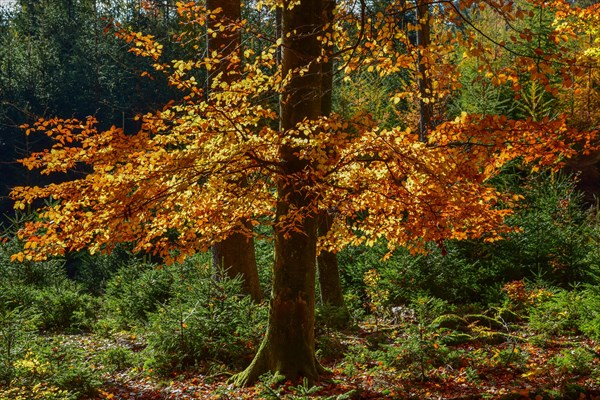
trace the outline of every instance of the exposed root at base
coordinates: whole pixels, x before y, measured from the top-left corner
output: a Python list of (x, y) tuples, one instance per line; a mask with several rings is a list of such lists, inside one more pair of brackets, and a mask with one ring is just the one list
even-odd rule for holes
[(264, 356), (257, 355), (251, 364), (243, 371), (231, 377), (228, 382), (238, 387), (247, 387), (253, 385), (258, 381), (260, 376), (266, 373), (271, 372), (277, 377), (294, 380), (300, 378), (306, 378), (309, 384), (312, 385), (318, 381), (320, 375), (328, 373), (328, 372), (315, 358), (314, 373), (307, 373), (306, 368), (301, 372), (290, 374), (286, 374), (281, 371), (269, 368), (264, 360)]

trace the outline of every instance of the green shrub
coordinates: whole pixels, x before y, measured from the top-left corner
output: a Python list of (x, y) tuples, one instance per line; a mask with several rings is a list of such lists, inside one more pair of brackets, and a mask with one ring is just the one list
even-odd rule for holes
[(8, 278), (0, 282), (0, 311), (10, 311), (19, 308), (23, 309), (30, 308), (35, 301), (37, 290), (36, 288), (17, 281), (10, 281)]
[(346, 373), (351, 374), (357, 373), (356, 368), (363, 369), (372, 367), (387, 369), (411, 379), (425, 380), (430, 372), (439, 366), (454, 362), (453, 359), (457, 357), (457, 353), (452, 351), (444, 344), (442, 335), (449, 329), (443, 328), (434, 323), (442, 312), (448, 311), (448, 304), (444, 301), (436, 298), (424, 296), (418, 296), (408, 306), (414, 313), (413, 320), (406, 323), (399, 329), (391, 333), (382, 331), (377, 331), (366, 337), (368, 345), (350, 345), (345, 352), (344, 367)]
[(70, 256), (67, 261), (67, 268), (70, 277), (81, 284), (87, 292), (97, 296), (104, 294), (108, 281), (115, 275), (118, 270), (124, 266), (140, 263), (138, 258), (122, 245), (118, 245), (110, 254), (97, 254), (91, 255), (85, 250)]
[(58, 398), (67, 400), (93, 396), (101, 383), (99, 373), (87, 362), (88, 356), (83, 349), (66, 339), (66, 340), (38, 338), (29, 343), (29, 348), (25, 354), (13, 363), (14, 369), (14, 377), (8, 390), (25, 398), (34, 398), (51, 399)]
[[(264, 239), (257, 238), (255, 241), (255, 254), (259, 277), (260, 282), (264, 297), (267, 298), (270, 296), (270, 292), (272, 276), (272, 266), (274, 262), (274, 250), (273, 241)], [(266, 236), (270, 235), (270, 231), (260, 232)]]
[(100, 361), (109, 372), (113, 372), (125, 370), (132, 367), (137, 364), (139, 356), (127, 347), (117, 346), (115, 347), (111, 347), (103, 351), (99, 356)]
[(156, 266), (142, 263), (136, 263), (121, 267), (113, 277), (108, 281), (104, 298), (104, 312), (115, 321), (118, 328), (123, 329), (144, 325), (148, 322), (149, 314), (155, 311), (172, 296), (173, 274), (171, 267), (160, 268)]
[(82, 292), (76, 284), (65, 279), (56, 285), (36, 290), (34, 297), (34, 301), (31, 306), (39, 315), (40, 329), (47, 330), (74, 333), (89, 330), (92, 326), (95, 319), (98, 301), (90, 295)]
[(333, 332), (328, 334), (317, 335), (316, 340), (316, 349), (317, 355), (319, 360), (324, 361), (340, 360), (344, 358), (344, 355), (347, 349), (347, 345), (343, 341), (343, 337), (340, 336)]
[(8, 312), (12, 310), (19, 309), (32, 315), (37, 315), (36, 322), (39, 329), (65, 332), (76, 332), (89, 329), (94, 321), (97, 307), (96, 299), (84, 292), (81, 286), (67, 278), (64, 263), (60, 260), (51, 260), (43, 262), (10, 262), (10, 255), (19, 249), (19, 243), (14, 239), (6, 243), (0, 245), (0, 312)]
[(516, 370), (523, 371), (531, 355), (528, 352), (513, 344), (507, 347), (501, 348), (497, 347), (492, 349), (492, 353), (489, 362), (492, 367), (510, 367)]
[(578, 327), (580, 331), (590, 338), (596, 340), (600, 340), (600, 292), (597, 286), (591, 286), (582, 292), (580, 305)]
[(23, 400), (78, 400), (77, 394), (64, 390), (58, 388), (45, 382), (41, 382), (33, 386), (8, 387), (4, 389), (0, 386), (0, 399)]
[(563, 375), (565, 375), (572, 379), (572, 375), (589, 375), (594, 367), (593, 363), (597, 355), (591, 351), (581, 348), (574, 348), (570, 349), (564, 349), (558, 354), (551, 358), (547, 363), (555, 368)]
[(21, 250), (21, 244), (14, 236), (0, 245), (0, 313), (18, 309), (31, 315), (37, 315), (36, 324), (39, 329), (60, 332), (77, 332), (89, 329), (96, 317), (97, 302), (95, 298), (84, 292), (83, 287), (67, 277), (64, 260), (54, 259), (41, 262), (14, 262), (10, 260), (11, 255)]
[(239, 279), (231, 280), (225, 277), (215, 280), (208, 268), (188, 261), (179, 269), (175, 286), (175, 296), (151, 315), (147, 338), (148, 346), (145, 353), (148, 358), (146, 365), (160, 372), (166, 372), (194, 367), (206, 361), (215, 361), (239, 367), (250, 360), (258, 345), (266, 324), (266, 310), (264, 306), (254, 304), (248, 296), (240, 296), (241, 283)]
[(383, 241), (370, 248), (363, 246), (346, 248), (338, 256), (343, 284), (346, 290), (366, 304), (369, 298), (368, 289), (363, 278), (368, 271), (376, 270), (379, 276), (378, 288), (381, 293), (387, 293), (384, 307), (405, 304), (418, 293), (436, 297), (456, 304), (479, 303), (485, 306), (501, 303), (504, 297), (502, 288), (505, 283), (524, 279), (544, 281), (548, 284), (565, 288), (574, 283), (587, 281), (600, 283), (600, 215), (583, 209), (581, 194), (576, 191), (573, 180), (562, 174), (539, 173), (523, 178), (523, 172), (517, 170), (513, 173), (507, 171), (496, 183), (499, 188), (524, 196), (516, 206), (514, 214), (506, 221), (520, 230), (506, 236), (506, 240), (486, 244), (481, 240), (449, 241), (438, 244), (430, 244), (427, 255), (412, 255), (405, 249), (397, 249), (386, 262), (381, 260), (388, 250)]
[(529, 327), (541, 334), (549, 335), (564, 334), (575, 334), (582, 333), (594, 340), (600, 339), (600, 292), (596, 286), (589, 285), (585, 287), (578, 286), (571, 290), (555, 289), (551, 292), (544, 290), (548, 295), (540, 296), (538, 300), (532, 303), (528, 309), (528, 315)]
[(22, 250), (22, 243), (13, 236), (5, 243), (0, 243), (0, 285), (5, 286), (10, 286), (10, 284), (19, 284), (38, 288), (49, 286), (66, 279), (66, 275), (64, 265), (64, 261), (59, 259), (52, 259), (47, 261), (39, 262), (23, 261), (25, 262), (14, 262), (10, 260), (11, 255)]
[(539, 333), (548, 335), (571, 334), (577, 333), (579, 328), (583, 302), (583, 297), (581, 292), (575, 291), (569, 291), (562, 289), (557, 289), (551, 296), (545, 297), (540, 301), (531, 306), (529, 312), (528, 323), (530, 328)]
[(590, 211), (584, 210), (582, 194), (576, 190), (574, 180), (563, 174), (540, 173), (529, 177), (521, 186), (520, 190), (524, 198), (514, 215), (509, 219), (509, 223), (522, 229), (522, 233), (515, 233), (506, 241), (498, 243), (495, 247), (498, 256), (505, 257), (508, 262), (518, 265), (526, 278), (537, 278), (539, 274), (548, 282), (565, 288), (574, 283), (580, 282), (586, 279), (586, 271), (593, 267), (597, 268), (599, 259), (591, 260), (589, 254), (597, 251), (597, 242), (590, 241), (590, 237), (598, 234), (599, 225), (591, 217)]
[(346, 308), (334, 306), (329, 304), (320, 304), (315, 308), (316, 329), (318, 333), (327, 331), (331, 329), (340, 329), (347, 325), (348, 319), (348, 312)]
[(0, 311), (0, 383), (7, 385), (14, 378), (15, 372), (14, 362), (26, 354), (28, 343), (32, 340), (33, 332), (36, 328), (35, 323), (36, 316), (28, 310), (23, 310), (19, 308), (9, 310)]
[(428, 338), (421, 338), (417, 335), (411, 334), (401, 340), (397, 341), (395, 345), (383, 347), (381, 359), (385, 366), (394, 368), (407, 374), (412, 379), (426, 380), (428, 375), (432, 370), (449, 362), (448, 355), (451, 354), (450, 349), (443, 344), (436, 343)]
[(39, 329), (48, 331), (73, 333), (89, 330), (93, 324), (97, 307), (97, 300), (91, 296), (81, 292), (77, 285), (65, 279), (53, 286), (39, 288), (21, 284), (9, 287), (0, 286), (0, 301), (4, 300), (4, 310), (8, 311), (19, 308), (38, 316), (35, 321)]
[(395, 346), (390, 346), (389, 351), (385, 352), (386, 363), (400, 369), (408, 369), (416, 377), (422, 380), (426, 379), (428, 371), (446, 362), (447, 356), (450, 352), (440, 339), (440, 330), (434, 322), (445, 312), (449, 311), (449, 307), (446, 301), (434, 297), (424, 296), (418, 296), (412, 300), (409, 306), (414, 312), (415, 323), (408, 325), (405, 329), (404, 335), (395, 340)]

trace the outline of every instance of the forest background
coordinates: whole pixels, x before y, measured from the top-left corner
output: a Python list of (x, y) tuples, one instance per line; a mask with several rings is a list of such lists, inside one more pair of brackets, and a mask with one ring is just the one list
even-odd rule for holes
[[(46, 203), (47, 211), (35, 212), (50, 192), (18, 191), (8, 196), (13, 187), (48, 188), (92, 172), (73, 164), (53, 165), (52, 160), (68, 161), (70, 154), (42, 153), (64, 138), (81, 143), (76, 129), (91, 115), (99, 124), (83, 129), (93, 136), (122, 129), (125, 143), (149, 122), (136, 116), (151, 114), (169, 126), (168, 107), (175, 102), (186, 113), (203, 102), (189, 101), (191, 77), (227, 112), (246, 106), (243, 98), (226, 97), (239, 77), (262, 95), (253, 98), (252, 112), (269, 120), (280, 105), (269, 74), (295, 45), (279, 33), (277, 11), (261, 1), (241, 8), (244, 25), (201, 21), (207, 10), (170, 2), (24, 1), (2, 8), (0, 70), (3, 236), (0, 284), (2, 395), (7, 398), (177, 398), (194, 396), (375, 398), (474, 397), (573, 397), (598, 394), (598, 224), (595, 186), (597, 174), (592, 132), (598, 128), (598, 7), (584, 2), (458, 3), (455, 9), (467, 27), (442, 22), (454, 4), (351, 2), (339, 4), (333, 20), (348, 34), (330, 33), (321, 19), (322, 38), (336, 39), (334, 47), (319, 45), (331, 54), (331, 88), (322, 90), (334, 113), (328, 128), (349, 120), (345, 141), (313, 139), (318, 149), (304, 158), (312, 162), (342, 142), (341, 151), (362, 149), (355, 162), (363, 166), (355, 180), (379, 180), (380, 147), (360, 147), (351, 141), (376, 126), (389, 135), (402, 138), (398, 152), (416, 163), (422, 185), (435, 171), (446, 186), (446, 165), (427, 160), (429, 149), (458, 148), (454, 161), (469, 171), (472, 160), (482, 157), (469, 179), (486, 184), (449, 217), (420, 213), (417, 204), (389, 218), (385, 206), (367, 203), (366, 209), (352, 209), (357, 187), (328, 201), (319, 234), (328, 235), (331, 216), (359, 225), (352, 235), (334, 227), (338, 236), (320, 256), (316, 324), (307, 347), (329, 371), (322, 371), (314, 361), (291, 360), (300, 377), (268, 366), (258, 373), (234, 376), (238, 384), (260, 382), (251, 389), (233, 389), (224, 378), (248, 366), (267, 330), (268, 303), (260, 301), (272, 292), (274, 251), (270, 206), (251, 211), (261, 217), (224, 213), (204, 235), (212, 237), (213, 255), (195, 248), (177, 247), (166, 231), (166, 246), (144, 247), (124, 235), (95, 246), (111, 254), (89, 254), (90, 242), (67, 244), (49, 259), (40, 260), (38, 246), (48, 255), (52, 241), (30, 240), (55, 203)], [(248, 287), (248, 275), (232, 279), (227, 253), (222, 231), (242, 229), (254, 221), (256, 286)], [(236, 40), (238, 32), (243, 44), (239, 53), (256, 69), (244, 69), (234, 62), (214, 62)], [(384, 46), (388, 15), (404, 35), (392, 36), (392, 50)], [(234, 196), (258, 179), (233, 175)], [(392, 225), (410, 225), (415, 237), (400, 240)], [(265, 165), (275, 165), (273, 154), (259, 149), (251, 154)], [(366, 231), (370, 211), (381, 228), (391, 236)], [(393, 173), (405, 170), (389, 161), (387, 180), (405, 182)], [(449, 221), (450, 228), (437, 231), (421, 221)], [(456, 221), (474, 218), (479, 228), (462, 229)], [(229, 33), (206, 41), (206, 29)], [(75, 237), (86, 237), (85, 224), (74, 225)], [(333, 266), (335, 282), (324, 281), (327, 266)], [(280, 12), (284, 32), (291, 22), (289, 13)], [(421, 197), (436, 205), (436, 193), (424, 191)], [(455, 136), (454, 125), (464, 124), (464, 136)], [(476, 146), (494, 148), (476, 158)], [(164, 142), (166, 149), (175, 150), (184, 143)], [(343, 164), (324, 161), (333, 172)], [(90, 213), (89, 218), (104, 224), (98, 213)], [(320, 107), (312, 117), (330, 115)], [(508, 226), (501, 225), (495, 215), (505, 216)], [(53, 172), (39, 176), (33, 167)], [(108, 215), (130, 221), (133, 215)], [(170, 256), (191, 253), (185, 261)], [(72, 219), (79, 223), (89, 210)], [(282, 138), (272, 142), (285, 149)], [(26, 169), (15, 160), (25, 158)], [(402, 146), (416, 149), (408, 155)]]

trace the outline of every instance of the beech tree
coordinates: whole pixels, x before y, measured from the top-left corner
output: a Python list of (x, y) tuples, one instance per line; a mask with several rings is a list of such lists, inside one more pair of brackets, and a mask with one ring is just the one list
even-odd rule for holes
[[(472, 238), (495, 242), (510, 230), (503, 221), (519, 197), (498, 191), (490, 182), (507, 162), (516, 160), (533, 168), (556, 167), (567, 157), (592, 150), (595, 133), (571, 129), (565, 117), (513, 120), (501, 115), (466, 114), (428, 126), (426, 138), (419, 129), (419, 117), (391, 129), (364, 111), (346, 118), (323, 112), (323, 66), (329, 55), (330, 42), (335, 44), (339, 70), (347, 80), (358, 70), (390, 77), (402, 72), (411, 78), (388, 99), (393, 104), (432, 105), (433, 110), (459, 86), (458, 72), (450, 57), (457, 44), (467, 48), (464, 57), (478, 57), (482, 74), (493, 73), (488, 57), (494, 46), (511, 47), (471, 28), (466, 11), (486, 7), (506, 19), (507, 27), (528, 12), (510, 2), (477, 2), (470, 0), (429, 7), (430, 38), (416, 43), (412, 40), (420, 24), (402, 26), (397, 20), (425, 3), (390, 2), (383, 11), (371, 13), (364, 1), (356, 8), (351, 0), (338, 5), (332, 31), (325, 22), (329, 2), (322, 0), (258, 1), (256, 7), (282, 8), (282, 36), (262, 52), (245, 49), (228, 62), (240, 59), (239, 73), (214, 75), (207, 93), (196, 80), (195, 71), (213, 71), (222, 61), (218, 51), (187, 60), (161, 61), (161, 44), (140, 32), (122, 32), (122, 36), (133, 44), (132, 52), (152, 58), (156, 72), (168, 74), (171, 85), (184, 91), (183, 99), (140, 117), (143, 125), (138, 133), (126, 136), (120, 128), (98, 131), (95, 120), (50, 119), (25, 127), (26, 133), (42, 132), (54, 140), (53, 147), (22, 160), (23, 165), (44, 173), (65, 172), (82, 163), (89, 166), (90, 173), (78, 179), (42, 187), (17, 187), (12, 192), (16, 208), (23, 208), (37, 199), (52, 199), (38, 211), (38, 218), (21, 228), (24, 250), (12, 256), (13, 260), (35, 260), (72, 250), (109, 251), (119, 242), (135, 243), (134, 251), (158, 253), (166, 262), (177, 261), (237, 234), (251, 237), (257, 224), (273, 227), (275, 242), (275, 257), (268, 331), (251, 365), (233, 379), (240, 385), (250, 384), (268, 370), (293, 379), (304, 377), (314, 383), (322, 370), (315, 356), (314, 321), (316, 258), (321, 251), (336, 252), (348, 245), (373, 244), (383, 239), (391, 252), (400, 245), (421, 253), (432, 243)], [(519, 54), (517, 64), (530, 72), (526, 78), (510, 70), (494, 71), (495, 85), (508, 85), (518, 94), (524, 79), (539, 81), (547, 91), (556, 90), (555, 84), (569, 85), (568, 78), (585, 70), (581, 65), (569, 63), (561, 51), (539, 55)], [(217, 12), (192, 2), (177, 5), (184, 24), (205, 26), (210, 19), (212, 30), (249, 29), (244, 22), (219, 19)], [(325, 212), (334, 217), (325, 235), (318, 236), (319, 217)], [(278, 93), (281, 99), (281, 113), (269, 106), (267, 99)], [(534, 35), (523, 31), (515, 40), (530, 44)], [(281, 68), (275, 60), (278, 48), (282, 49)], [(548, 75), (561, 75), (561, 83), (549, 80)], [(552, 31), (553, 39), (563, 41), (562, 33)], [(427, 65), (425, 86), (420, 65)], [(193, 44), (183, 33), (181, 41)]]

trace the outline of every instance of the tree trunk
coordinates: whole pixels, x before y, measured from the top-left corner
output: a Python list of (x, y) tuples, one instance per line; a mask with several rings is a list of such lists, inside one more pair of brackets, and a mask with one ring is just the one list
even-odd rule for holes
[[(222, 72), (221, 81), (226, 82), (232, 82), (239, 77), (239, 64), (231, 62), (232, 58), (240, 59), (241, 47), (241, 40), (240, 31), (235, 26), (241, 19), (241, 7), (240, 0), (206, 0), (207, 11), (215, 12), (221, 9), (216, 18), (208, 18), (208, 28), (218, 33), (216, 36), (207, 35), (207, 41), (208, 55), (216, 51), (220, 61), (212, 71), (208, 73), (207, 86), (209, 91), (214, 78)], [(243, 289), (245, 293), (251, 296), (254, 301), (261, 302), (262, 294), (258, 274), (254, 250), (254, 240), (236, 232), (221, 242), (213, 245), (211, 250), (214, 269), (225, 272), (231, 279), (241, 275), (243, 282)], [(220, 30), (219, 24), (226, 28)], [(239, 184), (244, 185), (245, 181)]]
[(212, 254), (212, 262), (213, 268), (223, 271), (231, 278), (242, 276), (242, 288), (244, 293), (250, 295), (253, 300), (258, 303), (262, 300), (262, 292), (259, 280), (254, 250), (254, 240), (237, 232), (223, 241), (212, 246), (211, 250)]
[[(254, 359), (248, 368), (233, 379), (237, 385), (244, 386), (254, 383), (260, 375), (270, 371), (278, 375), (282, 375), (291, 380), (306, 377), (311, 384), (317, 381), (320, 369), (315, 356), (314, 328), (316, 235), (316, 222), (314, 218), (306, 218), (300, 227), (303, 232), (292, 232), (288, 238), (281, 232), (276, 232), (275, 243), (275, 259), (272, 295), (267, 332)], [(306, 202), (301, 192), (295, 192), (289, 204), (299, 205)], [(290, 206), (281, 201), (277, 208), (277, 215), (286, 215)], [(279, 192), (289, 195), (291, 190), (280, 187)]]
[(420, 112), (419, 129), (419, 139), (424, 143), (427, 139), (427, 133), (432, 127), (433, 106), (431, 101), (426, 101), (423, 99), (431, 99), (433, 95), (432, 90), (431, 80), (428, 74), (428, 69), (430, 61), (426, 56), (426, 51), (430, 44), (430, 18), (428, 8), (428, 2), (424, 0), (416, 0), (416, 16), (418, 28), (416, 35), (418, 74), (418, 91), (420, 96), (419, 105)]
[[(338, 261), (335, 253), (327, 251), (321, 251), (317, 258), (318, 272), (320, 287), (321, 300), (323, 304), (336, 308), (339, 312), (336, 313), (335, 323), (339, 326), (346, 326), (349, 320), (349, 314), (344, 301), (340, 278)], [(329, 116), (332, 110), (333, 70), (333, 41), (328, 41), (329, 44), (325, 47), (326, 60), (321, 63), (321, 116)], [(324, 10), (322, 14), (322, 22), (324, 26), (328, 26), (325, 31), (328, 35), (333, 33), (332, 25), (334, 8), (335, 9), (336, 0), (323, 0), (324, 6)], [(333, 222), (333, 218), (325, 209), (319, 217), (318, 236), (326, 236), (330, 229)]]
[[(339, 327), (344, 327), (348, 325), (350, 317), (344, 300), (339, 271), (339, 266), (336, 254), (328, 251), (321, 251), (317, 258), (320, 288), (321, 300), (324, 305), (335, 308), (335, 313), (330, 316), (334, 324)], [(321, 213), (319, 220), (318, 232), (319, 236), (326, 236), (334, 219), (326, 211)]]
[[(254, 359), (246, 370), (234, 377), (234, 383), (243, 386), (254, 383), (259, 376), (270, 371), (292, 380), (305, 376), (312, 385), (322, 370), (316, 359), (314, 335), (314, 312), (315, 298), (317, 223), (312, 207), (315, 197), (310, 188), (310, 181), (302, 178), (309, 162), (298, 158), (296, 148), (284, 144), (279, 150), (281, 173), (277, 185), (278, 199), (275, 226), (275, 261), (273, 273), (273, 285), (268, 330)], [(290, 10), (290, 1), (283, 1), (283, 42), (282, 69), (283, 77), (292, 72), (292, 79), (282, 96), (281, 126), (284, 131), (294, 128), (299, 121), (315, 119), (320, 115), (321, 67), (315, 60), (319, 56), (321, 44), (317, 37), (321, 33), (319, 11), (323, 9), (321, 0), (302, 0)], [(285, 228), (288, 215), (291, 210), (305, 210), (302, 220), (294, 224), (294, 231)], [(298, 74), (299, 68), (308, 67), (308, 72)]]

